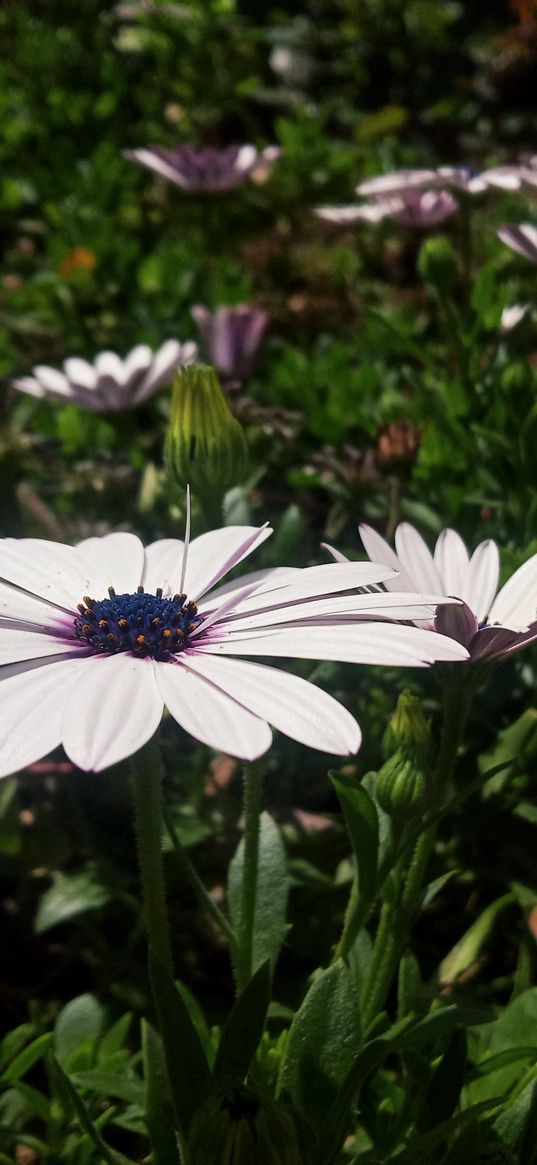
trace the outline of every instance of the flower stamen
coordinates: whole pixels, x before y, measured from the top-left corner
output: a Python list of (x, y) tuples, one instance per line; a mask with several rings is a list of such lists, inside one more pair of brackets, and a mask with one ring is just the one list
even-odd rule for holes
[(160, 661), (167, 661), (175, 653), (185, 651), (190, 645), (190, 636), (199, 628), (203, 621), (194, 602), (188, 601), (185, 593), (176, 594), (171, 598), (163, 598), (162, 588), (158, 588), (155, 595), (146, 593), (141, 585), (134, 594), (117, 595), (113, 587), (108, 588), (109, 598), (100, 601), (84, 595), (84, 603), (78, 604), (79, 617), (75, 618), (75, 634), (80, 641), (90, 646), (95, 653), (116, 654), (120, 652), (129, 652), (139, 657), (150, 657)]

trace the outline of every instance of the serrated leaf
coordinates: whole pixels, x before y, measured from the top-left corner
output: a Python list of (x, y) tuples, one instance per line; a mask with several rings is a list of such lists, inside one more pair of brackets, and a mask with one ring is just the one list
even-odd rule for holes
[(216, 1056), (213, 1073), (216, 1082), (227, 1090), (239, 1085), (244, 1081), (262, 1036), (271, 993), (271, 973), (270, 960), (266, 960), (257, 970), (248, 984), (236, 1001), (223, 1029)]
[(213, 1093), (213, 1082), (206, 1056), (196, 1030), (181, 996), (165, 966), (151, 949), (149, 955), (150, 976), (164, 1050), (170, 1092), (179, 1130), (186, 1137), (194, 1113)]
[[(287, 916), (288, 876), (285, 852), (279, 829), (268, 813), (263, 812), (260, 819), (259, 848), (256, 905), (254, 924), (252, 968), (255, 972), (266, 959), (270, 959), (273, 970), (287, 931)], [(231, 919), (235, 933), (240, 933), (241, 893), (244, 848), (242, 839), (230, 864), (228, 879), (228, 894)]]
[(278, 1092), (285, 1092), (313, 1130), (319, 1132), (323, 1130), (327, 1114), (360, 1051), (361, 1035), (359, 1000), (349, 971), (343, 960), (339, 960), (315, 978), (291, 1025), (278, 1082)]

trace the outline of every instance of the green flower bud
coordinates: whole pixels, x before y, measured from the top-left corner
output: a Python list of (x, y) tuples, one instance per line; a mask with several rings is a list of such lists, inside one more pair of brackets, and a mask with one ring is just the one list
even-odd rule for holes
[(415, 815), (425, 807), (427, 800), (427, 783), (425, 775), (408, 757), (404, 748), (400, 748), (385, 764), (379, 772), (375, 785), (375, 792), (381, 808), (392, 817), (400, 819), (407, 819)]
[(260, 1099), (249, 1088), (242, 1086), (223, 1098), (214, 1098), (203, 1105), (193, 1119), (187, 1145), (187, 1157), (189, 1165), (206, 1165), (215, 1159), (220, 1165), (310, 1165), (311, 1157), (305, 1148), (293, 1115), (288, 1109), (268, 1098)]
[(232, 414), (214, 369), (208, 366), (188, 366), (176, 375), (173, 386), (170, 418), (165, 444), (165, 462), (168, 473), (184, 488), (187, 484), (202, 497), (221, 496), (224, 492), (244, 479), (248, 458), (246, 442), (241, 426)]
[(437, 288), (441, 292), (447, 292), (458, 272), (458, 263), (456, 253), (449, 239), (440, 235), (428, 238), (423, 242), (419, 254), (417, 264), (418, 271), (423, 280)]
[(412, 760), (418, 767), (427, 769), (430, 765), (433, 749), (433, 745), (430, 724), (424, 715), (421, 699), (407, 689), (400, 694), (396, 708), (391, 718), (385, 734), (384, 742), (387, 752), (391, 752), (403, 747), (406, 757)]

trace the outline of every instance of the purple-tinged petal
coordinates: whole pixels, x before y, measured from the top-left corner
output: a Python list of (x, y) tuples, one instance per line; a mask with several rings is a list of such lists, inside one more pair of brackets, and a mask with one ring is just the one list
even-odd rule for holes
[(498, 547), (492, 540), (487, 540), (478, 545), (471, 558), (467, 578), (467, 585), (461, 596), (473, 611), (479, 623), (485, 621), (497, 590), (500, 566)]
[(508, 191), (515, 191), (519, 190), (526, 180), (526, 176), (532, 172), (521, 166), (499, 166), (490, 168), (482, 172), (481, 177), (483, 181), (486, 185)]
[(184, 550), (184, 542), (178, 539), (162, 539), (148, 545), (145, 550), (145, 562), (142, 581), (145, 590), (151, 593), (156, 593), (157, 588), (161, 588), (165, 597), (170, 597), (177, 593), (181, 572)]
[(524, 646), (528, 642), (537, 637), (537, 631), (533, 634), (525, 634), (502, 627), (495, 626), (480, 628), (469, 645), (471, 661), (487, 657), (503, 657)]
[[(243, 604), (237, 599), (237, 608), (226, 616), (223, 607), (214, 612), (219, 620), (224, 620), (225, 631), (240, 634), (245, 629), (290, 623), (303, 623), (311, 619), (318, 623), (342, 618), (346, 623), (351, 617), (369, 620), (380, 618), (395, 621), (432, 620), (439, 604), (449, 601), (442, 597), (418, 595), (412, 592), (379, 592), (374, 593), (347, 595), (341, 598), (332, 595), (327, 597), (290, 600), (277, 604), (273, 607), (261, 605), (259, 610), (252, 614), (246, 614), (246, 597)], [(200, 626), (200, 635), (205, 629), (205, 623)], [(256, 592), (256, 598), (261, 603), (260, 597)]]
[(15, 379), (12, 383), (12, 387), (35, 397), (42, 400), (47, 395), (43, 387), (36, 378), (27, 376)]
[(168, 340), (156, 353), (143, 384), (137, 393), (135, 403), (140, 403), (146, 399), (171, 380), (174, 370), (191, 362), (197, 356), (197, 347), (193, 342), (181, 345), (178, 341)]
[(83, 770), (100, 771), (136, 753), (155, 733), (162, 717), (163, 701), (156, 684), (154, 662), (150, 659), (137, 659), (126, 652), (115, 655), (89, 657), (67, 697), (62, 724), (62, 739), (65, 750), (70, 759)]
[(439, 608), (435, 621), (435, 631), (456, 641), (469, 649), (472, 640), (478, 630), (478, 623), (473, 612), (465, 603), (446, 605)]
[(188, 666), (189, 658), (174, 665), (165, 663), (157, 665), (156, 671), (157, 681), (162, 698), (171, 715), (193, 737), (212, 748), (246, 760), (254, 760), (269, 748), (273, 738), (266, 720), (255, 715), (222, 690), (214, 681), (204, 678)]
[[(290, 604), (300, 602), (308, 603), (319, 597), (323, 599), (346, 590), (354, 590), (382, 581), (387, 577), (391, 577), (391, 569), (374, 563), (349, 562), (341, 564), (337, 563), (299, 569), (289, 578), (274, 578), (274, 572), (267, 572), (267, 577), (259, 582), (253, 595), (241, 602), (238, 614), (255, 614), (259, 611), (274, 609), (286, 610)], [(204, 608), (210, 608), (209, 599), (204, 601)], [(357, 606), (361, 596), (355, 596), (354, 602)]]
[(66, 376), (61, 372), (45, 365), (38, 365), (33, 368), (33, 372), (40, 384), (47, 394), (54, 394), (57, 398), (64, 399), (69, 399), (72, 395), (72, 388)]
[(434, 561), (442, 582), (442, 592), (446, 595), (467, 599), (465, 592), (469, 565), (469, 556), (463, 540), (455, 530), (449, 528), (442, 531), (436, 543), (434, 554)]
[(325, 221), (338, 225), (351, 225), (355, 223), (376, 223), (391, 215), (402, 208), (403, 204), (400, 198), (357, 205), (346, 205), (339, 207), (323, 207), (315, 208), (315, 215)]
[[(199, 536), (190, 543), (188, 554), (185, 581), (185, 590), (191, 600), (195, 600), (216, 585), (218, 581), (258, 547), (273, 533), (268, 524), (261, 527), (231, 526), (208, 532)], [(181, 573), (181, 565), (179, 563), (178, 586)]]
[(74, 636), (61, 639), (55, 635), (44, 634), (28, 629), (13, 628), (2, 626), (0, 630), (0, 666), (57, 655), (70, 654), (77, 650), (78, 644)]
[(518, 225), (505, 225), (499, 228), (497, 235), (500, 240), (506, 245), (532, 263), (537, 264), (537, 226), (530, 224), (522, 224)]
[(498, 594), (490, 610), (488, 617), (488, 624), (499, 624), (517, 631), (525, 631), (537, 618), (537, 553), (517, 569)]
[(330, 696), (309, 682), (294, 675), (262, 665), (231, 658), (222, 659), (205, 655), (190, 655), (187, 666), (217, 686), (256, 715), (265, 719), (281, 732), (305, 745), (337, 755), (349, 755), (357, 752), (361, 742), (361, 734), (358, 725), (349, 712)]
[(185, 189), (188, 189), (189, 183), (182, 174), (172, 163), (168, 158), (156, 152), (155, 147), (149, 148), (141, 148), (133, 150), (125, 150), (122, 152), (124, 158), (137, 164), (148, 168), (154, 172), (159, 176)]
[(0, 684), (2, 711), (0, 722), (0, 776), (8, 776), (47, 755), (60, 744), (64, 701), (86, 660), (52, 660), (42, 664), (7, 667), (0, 671)]

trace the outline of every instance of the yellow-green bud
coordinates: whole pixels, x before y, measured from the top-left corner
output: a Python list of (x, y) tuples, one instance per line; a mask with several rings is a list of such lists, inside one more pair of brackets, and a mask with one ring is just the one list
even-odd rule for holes
[(399, 696), (396, 708), (389, 722), (384, 739), (384, 744), (387, 752), (391, 753), (401, 747), (405, 750), (405, 755), (415, 763), (418, 767), (427, 769), (430, 765), (433, 749), (433, 745), (430, 724), (424, 715), (421, 699), (408, 690), (404, 690)]
[(297, 1127), (292, 1112), (268, 1098), (260, 1099), (245, 1085), (224, 1098), (213, 1098), (200, 1108), (193, 1119), (187, 1145), (187, 1157), (189, 1165), (204, 1165), (217, 1160), (219, 1165), (309, 1165), (310, 1157), (304, 1155), (304, 1146), (300, 1143)]
[(424, 772), (409, 759), (404, 748), (400, 748), (384, 765), (378, 774), (375, 786), (375, 792), (381, 808), (392, 817), (400, 819), (407, 819), (415, 815), (425, 807), (427, 800), (427, 782)]
[(175, 376), (173, 385), (170, 418), (165, 444), (165, 463), (168, 472), (182, 488), (188, 484), (202, 496), (220, 495), (243, 480), (246, 472), (248, 456), (245, 438), (241, 427), (231, 411), (214, 369), (209, 366), (188, 366)]
[(449, 239), (444, 236), (440, 235), (428, 238), (423, 242), (419, 254), (417, 264), (418, 271), (423, 280), (444, 292), (448, 290), (458, 272), (458, 263), (456, 253)]

